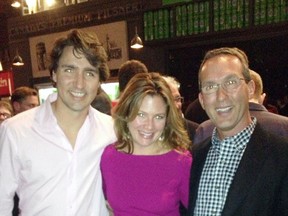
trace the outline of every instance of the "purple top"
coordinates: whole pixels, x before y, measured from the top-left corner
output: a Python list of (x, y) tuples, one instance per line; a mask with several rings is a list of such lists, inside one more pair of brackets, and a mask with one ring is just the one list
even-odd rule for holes
[(157, 215), (174, 216), (179, 216), (179, 205), (181, 201), (186, 208), (188, 204), (189, 181), (192, 158), (189, 152), (181, 153), (174, 150), (161, 155), (135, 155), (123, 153), (116, 150), (114, 145), (110, 145), (104, 150), (100, 164), (103, 178), (103, 185), (104, 193), (108, 202), (113, 210), (115, 216), (129, 216), (133, 215), (142, 216), (153, 216)]

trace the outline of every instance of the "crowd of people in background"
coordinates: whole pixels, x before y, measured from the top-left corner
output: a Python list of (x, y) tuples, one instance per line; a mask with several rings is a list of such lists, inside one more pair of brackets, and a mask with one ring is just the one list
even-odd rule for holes
[(58, 92), (49, 95), (44, 103), (40, 105), (37, 90), (26, 86), (22, 86), (14, 90), (11, 97), (0, 100), (0, 216), (34, 215), (113, 216), (150, 216), (154, 215), (167, 216), (193, 215), (198, 216), (288, 216), (288, 94), (285, 95), (274, 104), (265, 92), (261, 76), (250, 68), (247, 55), (241, 49), (226, 47), (209, 50), (205, 55), (198, 71), (199, 94), (197, 98), (184, 106), (184, 98), (180, 93), (181, 83), (174, 77), (149, 70), (140, 60), (128, 60), (119, 67), (118, 76), (120, 96), (114, 103), (100, 86), (109, 78), (107, 55), (96, 34), (76, 29), (70, 32), (67, 37), (58, 39), (55, 43), (50, 56), (51, 62), (49, 69)]

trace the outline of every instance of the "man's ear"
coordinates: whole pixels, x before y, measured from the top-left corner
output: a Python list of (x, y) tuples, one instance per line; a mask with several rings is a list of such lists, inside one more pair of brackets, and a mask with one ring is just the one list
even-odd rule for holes
[(249, 100), (253, 98), (255, 90), (255, 82), (252, 80), (250, 80), (247, 84), (248, 88)]
[(20, 103), (16, 101), (14, 101), (12, 105), (14, 110), (16, 113), (20, 111)]
[(260, 96), (259, 100), (258, 101), (259, 104), (263, 105), (264, 101), (266, 97), (266, 93), (262, 93)]
[(198, 97), (200, 103), (203, 109), (204, 111), (205, 109), (205, 108), (203, 100), (203, 96), (201, 92), (199, 92)]

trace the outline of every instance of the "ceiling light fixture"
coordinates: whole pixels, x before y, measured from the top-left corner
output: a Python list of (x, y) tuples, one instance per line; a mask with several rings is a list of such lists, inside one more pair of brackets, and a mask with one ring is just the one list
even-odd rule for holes
[(131, 41), (131, 46), (129, 46), (133, 49), (138, 49), (143, 48), (143, 43), (137, 32), (137, 27), (135, 27), (135, 35)]
[(16, 55), (13, 59), (12, 64), (15, 66), (23, 66), (24, 64), (24, 63), (21, 57), (19, 56), (18, 49), (16, 49)]
[(21, 3), (19, 1), (15, 0), (14, 0), (12, 4), (11, 5), (12, 7), (17, 8), (21, 7)]

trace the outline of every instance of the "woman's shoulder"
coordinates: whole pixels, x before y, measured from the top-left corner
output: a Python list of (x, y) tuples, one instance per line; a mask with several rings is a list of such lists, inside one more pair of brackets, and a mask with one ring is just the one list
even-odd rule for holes
[(178, 154), (178, 157), (188, 158), (192, 158), (191, 152), (188, 150), (180, 150), (174, 149), (173, 151), (177, 156)]
[(174, 154), (177, 160), (178, 164), (180, 164), (182, 166), (191, 166), (192, 160), (192, 156), (190, 151), (188, 150), (173, 150), (173, 154)]
[(106, 146), (102, 155), (102, 156), (105, 155), (112, 155), (116, 153), (117, 153), (116, 147), (116, 143), (111, 143), (113, 144), (110, 144)]

